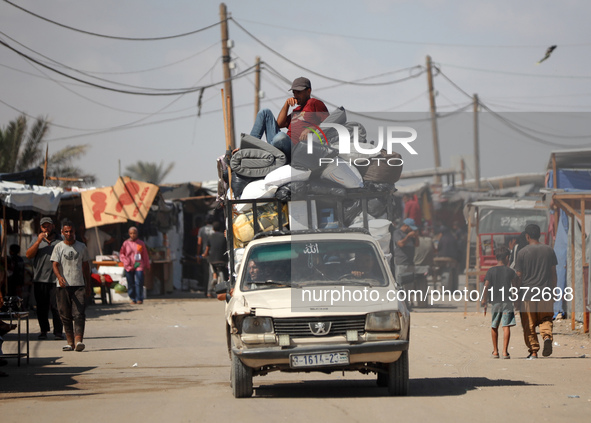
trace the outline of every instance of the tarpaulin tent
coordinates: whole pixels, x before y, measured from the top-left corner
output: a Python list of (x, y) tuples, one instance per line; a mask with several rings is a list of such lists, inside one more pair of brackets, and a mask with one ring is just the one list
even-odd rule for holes
[(7, 230), (6, 221), (8, 218), (22, 220), (24, 212), (32, 213), (36, 212), (48, 215), (55, 214), (58, 208), (63, 191), (61, 188), (52, 188), (35, 185), (28, 185), (5, 181), (0, 181), (0, 200), (2, 216), (2, 243), (0, 247), (0, 254), (5, 257), (4, 265), (6, 268)]
[(39, 186), (37, 185), (27, 185), (4, 181), (0, 181), (0, 202), (6, 207), (21, 211), (33, 211), (44, 214), (53, 214), (57, 211), (63, 191), (61, 188)]

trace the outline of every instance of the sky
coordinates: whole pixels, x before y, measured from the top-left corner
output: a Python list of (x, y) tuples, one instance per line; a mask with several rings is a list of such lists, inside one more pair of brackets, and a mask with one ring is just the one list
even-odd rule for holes
[[(236, 135), (250, 132), (254, 117), (254, 62), (258, 55), (263, 63), (261, 72), (262, 106), (278, 113), (289, 94), (290, 81), (302, 75), (312, 80), (312, 95), (324, 100), (330, 110), (343, 106), (350, 122), (379, 114), (388, 120), (366, 127), (371, 138), (379, 125), (411, 126), (418, 130), (414, 156), (402, 150), (405, 171), (434, 168), (433, 143), (429, 113), (426, 56), (432, 57), (442, 167), (453, 167), (463, 156), (473, 174), (474, 140), (472, 97), (476, 93), (482, 104), (478, 112), (481, 177), (545, 172), (551, 151), (591, 147), (591, 54), (590, 2), (583, 0), (550, 1), (388, 0), (361, 0), (345, 5), (340, 1), (261, 2), (263, 1), (225, 1), (231, 19), (228, 23), (233, 67), (233, 95)], [(48, 117), (52, 124), (47, 137), (50, 153), (68, 146), (88, 144), (88, 153), (76, 164), (97, 177), (96, 186), (111, 186), (128, 165), (141, 161), (175, 165), (164, 183), (216, 180), (216, 158), (225, 152), (225, 140), (221, 90), (223, 80), (220, 20), (220, 3), (202, 0), (54, 1), (10, 0), (30, 13), (0, 0), (0, 43), (0, 61), (0, 127), (21, 115)], [(158, 40), (123, 40), (111, 37), (160, 38), (188, 33), (193, 34)], [(549, 58), (538, 65), (550, 45), (558, 45)]]

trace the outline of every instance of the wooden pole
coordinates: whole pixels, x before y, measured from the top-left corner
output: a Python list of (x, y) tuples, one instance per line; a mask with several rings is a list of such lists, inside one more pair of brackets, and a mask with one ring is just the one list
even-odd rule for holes
[(43, 186), (47, 185), (46, 184), (47, 176), (48, 158), (48, 145), (46, 145), (46, 149), (44, 165), (43, 170)]
[(222, 58), (223, 72), (225, 83), (224, 83), (226, 94), (230, 100), (230, 106), (226, 112), (227, 116), (229, 135), (231, 150), (235, 149), (234, 144), (235, 137), (234, 134), (234, 127), (232, 86), (230, 64), (231, 60), (227, 20), (227, 9), (225, 3), (220, 3), (220, 12), (222, 47)]
[(224, 122), (225, 140), (226, 144), (226, 155), (228, 159), (228, 182), (229, 186), (230, 196), (233, 196), (232, 185), (232, 178), (231, 169), (229, 163), (234, 148), (230, 138), (230, 131), (227, 113), (228, 104), (228, 100), (224, 97), (224, 89), (221, 89), (222, 103), (223, 114)]
[(473, 103), (474, 125), (474, 158), (475, 176), (476, 188), (479, 192), (480, 188), (480, 162), (479, 143), (479, 139), (478, 112), (479, 104), (478, 95), (474, 93), (473, 98)]
[(254, 118), (256, 119), (257, 114), (260, 109), (260, 74), (260, 58), (258, 55), (255, 60), (256, 64), (255, 71), (255, 88), (254, 111)]
[(588, 268), (589, 264), (587, 263), (586, 256), (586, 237), (585, 214), (585, 209), (586, 203), (584, 199), (580, 199), (581, 225), (581, 236), (582, 246), (581, 250), (582, 256), (582, 266), (583, 284), (582, 282), (583, 290), (583, 308), (584, 312), (583, 317), (583, 321), (584, 333), (589, 333), (589, 313), (586, 308), (588, 301), (587, 281), (584, 279), (585, 273), (585, 268), (589, 269)]
[(557, 186), (557, 169), (556, 162), (555, 153), (552, 153), (551, 157), (553, 174), (553, 188), (555, 189), (559, 188)]
[[(431, 121), (433, 140), (433, 152), (434, 156), (435, 168), (439, 168), (441, 165), (441, 161), (439, 148), (438, 135), (437, 123), (436, 106), (434, 90), (431, 57), (427, 55), (426, 60), (427, 73), (428, 81), (428, 86), (430, 105), (430, 109)], [(441, 178), (438, 173), (435, 177), (436, 184), (441, 184)]]
[(575, 281), (575, 227), (576, 219), (574, 213), (571, 218), (571, 275), (572, 297), (571, 322), (571, 330), (575, 330), (575, 312), (576, 306), (575, 308), (576, 291), (575, 286), (576, 288)]
[(0, 247), (1, 256), (4, 257), (4, 271), (2, 277), (0, 281), (0, 290), (3, 290), (3, 294), (7, 294), (7, 275), (8, 267), (6, 249), (7, 239), (6, 241), (7, 230), (6, 225), (7, 227), (6, 210), (6, 205), (3, 204), (3, 208), (2, 231), (2, 237)]
[[(470, 256), (470, 245), (472, 229), (472, 214), (473, 216), (472, 210), (469, 209), (468, 214), (468, 219), (467, 242), (466, 260), (465, 277), (465, 287), (467, 288), (469, 284), (469, 278)], [(464, 316), (468, 315), (467, 314), (467, 299), (465, 299), (464, 304)], [(462, 161), (463, 164), (463, 158)]]

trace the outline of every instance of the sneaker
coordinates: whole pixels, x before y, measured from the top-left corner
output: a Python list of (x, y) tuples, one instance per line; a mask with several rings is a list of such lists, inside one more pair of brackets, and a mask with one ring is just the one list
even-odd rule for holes
[(528, 360), (534, 360), (538, 358), (537, 355), (535, 357), (533, 354), (529, 354), (526, 358)]
[(78, 342), (76, 345), (75, 350), (79, 352), (83, 351), (85, 348), (85, 344), (82, 342)]
[(46, 340), (47, 338), (47, 333), (43, 332), (42, 333), (38, 335), (38, 339), (41, 340)]
[(545, 338), (544, 340), (544, 344), (542, 354), (545, 357), (547, 357), (551, 355), (553, 350), (552, 341), (553, 340), (549, 338)]
[(62, 351), (73, 351), (74, 349), (72, 345), (66, 345), (62, 347)]

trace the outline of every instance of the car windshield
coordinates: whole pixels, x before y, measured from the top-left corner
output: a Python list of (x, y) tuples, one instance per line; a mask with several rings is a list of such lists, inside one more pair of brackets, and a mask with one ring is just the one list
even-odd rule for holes
[(262, 244), (251, 249), (249, 254), (245, 261), (246, 267), (242, 275), (241, 290), (245, 291), (250, 290), (267, 289), (316, 285), (343, 285), (386, 286), (388, 280), (377, 251), (371, 243), (363, 241), (339, 241), (330, 241), (298, 242)]

